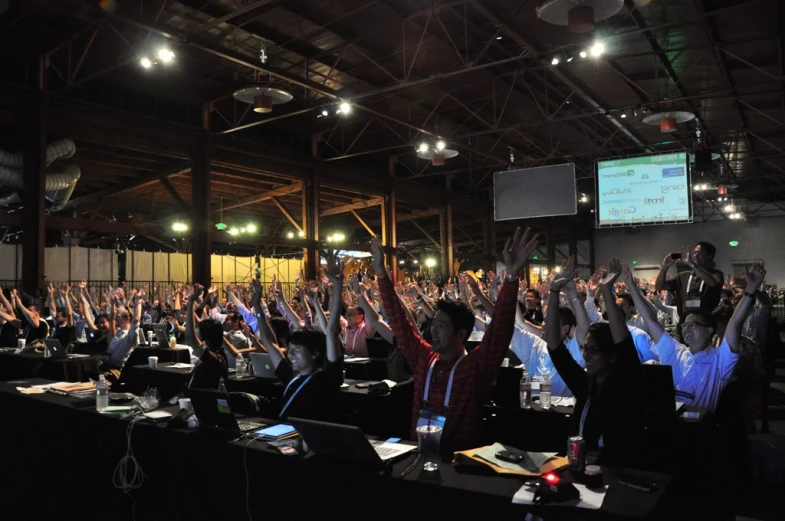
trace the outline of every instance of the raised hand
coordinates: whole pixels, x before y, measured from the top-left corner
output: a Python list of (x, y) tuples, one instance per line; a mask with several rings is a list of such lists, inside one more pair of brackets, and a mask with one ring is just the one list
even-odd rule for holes
[(613, 257), (610, 262), (607, 273), (598, 283), (598, 286), (600, 290), (606, 289), (612, 292), (616, 281), (622, 273), (622, 267), (619, 259)]
[(327, 260), (327, 266), (325, 273), (329, 281), (333, 283), (334, 288), (340, 288), (343, 286), (344, 270), (344, 266), (337, 254), (337, 252), (330, 252), (325, 255), (325, 259)]
[(746, 284), (745, 291), (751, 294), (760, 286), (765, 278), (766, 272), (761, 263), (754, 263), (751, 269), (745, 268), (745, 280)]
[(54, 291), (54, 287), (52, 283), (50, 281), (47, 287), (47, 290), (50, 295), (53, 295)]
[(550, 282), (549, 291), (559, 291), (570, 283), (574, 283), (574, 278), (576, 269), (576, 265), (574, 256), (570, 256), (562, 268), (561, 273), (557, 274), (554, 271), (554, 279)]
[(503, 258), (508, 274), (513, 276), (517, 276), (527, 260), (536, 248), (539, 235), (537, 234), (530, 238), (531, 229), (527, 228), (523, 233), (518, 226), (513, 236), (506, 241), (503, 251)]
[(200, 284), (198, 283), (194, 283), (193, 287), (193, 291), (188, 298), (188, 300), (195, 301), (196, 301), (198, 296), (202, 294), (204, 287)]
[(381, 243), (380, 239), (375, 235), (370, 242), (370, 251), (372, 254), (372, 264), (373, 268), (377, 275), (386, 275), (385, 267), (384, 262), (384, 254)]

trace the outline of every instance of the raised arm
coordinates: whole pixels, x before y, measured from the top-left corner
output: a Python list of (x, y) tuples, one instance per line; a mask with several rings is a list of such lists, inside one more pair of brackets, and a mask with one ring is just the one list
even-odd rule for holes
[(653, 307), (645, 302), (645, 299), (638, 288), (634, 283), (632, 279), (632, 275), (628, 267), (626, 265), (622, 266), (620, 275), (621, 279), (629, 289), (629, 292), (632, 297), (636, 307), (644, 320), (649, 334), (654, 344), (657, 344), (665, 331), (657, 319), (657, 314)]
[(72, 287), (71, 283), (66, 285), (65, 299), (65, 303), (67, 323), (68, 326), (73, 327), (74, 325), (73, 312), (71, 303), (71, 299), (72, 295), (71, 294)]
[(14, 307), (12, 305), (6, 297), (1, 288), (0, 291), (0, 300), (2, 304), (5, 311), (4, 311), (2, 316), (3, 320), (10, 321), (15, 320), (16, 316), (14, 311)]
[(252, 280), (251, 284), (253, 288), (252, 303), (255, 312), (257, 316), (258, 326), (257, 334), (263, 346), (270, 356), (271, 362), (276, 369), (285, 356), (279, 345), (271, 326), (261, 304), (261, 285), (257, 280)]
[(365, 314), (365, 319), (374, 329), (378, 333), (388, 342), (392, 344), (394, 340), (394, 336), (391, 328), (385, 323), (381, 319), (379, 314), (369, 301), (365, 293), (364, 289), (361, 285), (357, 276), (351, 274), (350, 279), (350, 283), (354, 291), (358, 296), (359, 303)]
[[(575, 261), (574, 257), (570, 257), (566, 267), (563, 271), (570, 280), (562, 286), (562, 292), (566, 294), (569, 302), (569, 305), (572, 310), (576, 320), (576, 324), (575, 335), (581, 345), (585, 342), (586, 335), (590, 324), (587, 312), (581, 301), (574, 277), (575, 273)], [(572, 272), (572, 276), (568, 275)]]
[(614, 288), (616, 281), (624, 270), (627, 274), (626, 277), (632, 278), (628, 268), (622, 266), (620, 262), (617, 258), (612, 258), (609, 264), (608, 272), (604, 278), (599, 282), (599, 290), (603, 297), (613, 340), (617, 345), (630, 336), (630, 332), (627, 326), (625, 318), (621, 310), (616, 303)]
[(281, 281), (273, 280), (273, 285), (276, 303), (277, 307), (285, 317), (292, 327), (296, 328), (303, 327), (304, 323), (300, 319), (291, 307), (288, 301), (284, 298)]
[(672, 252), (667, 255), (663, 260), (660, 271), (656, 279), (655, 284), (655, 291), (659, 292), (664, 289), (667, 289), (666, 285), (667, 279), (667, 274), (672, 265), (676, 262), (674, 258), (680, 255), (676, 252)]
[(741, 344), (741, 334), (746, 317), (754, 305), (756, 298), (755, 291), (765, 278), (766, 271), (761, 264), (755, 263), (750, 271), (745, 269), (745, 274), (746, 286), (742, 298), (737, 305), (732, 316), (727, 325), (725, 335), (725, 340), (733, 353), (739, 353)]
[[(340, 335), (340, 324), (341, 304), (340, 299), (335, 298), (330, 301), (330, 315), (325, 332), (327, 343), (327, 360), (331, 362), (336, 362), (340, 360), (342, 356), (342, 349)], [(333, 288), (339, 288), (343, 286), (344, 272), (342, 265), (335, 252), (326, 256), (327, 264), (326, 274), (328, 278), (333, 284)]]
[(314, 322), (321, 330), (326, 332), (327, 328), (327, 319), (325, 314), (318, 300), (318, 293), (316, 289), (311, 289), (308, 294), (308, 298), (311, 302), (311, 306), (313, 310), (313, 318)]
[(34, 328), (38, 328), (40, 324), (40, 319), (33, 316), (31, 312), (23, 305), (21, 297), (16, 297), (15, 301), (18, 307), (24, 316), (27, 320)]
[(193, 350), (194, 356), (201, 357), (204, 351), (203, 347), (197, 338), (195, 327), (194, 312), (194, 306), (199, 294), (201, 294), (204, 288), (199, 283), (194, 283), (193, 291), (188, 298), (186, 306), (186, 315), (185, 319), (186, 323), (185, 330), (185, 338), (186, 344), (190, 346)]
[(476, 276), (470, 274), (467, 279), (467, 283), (476, 297), (477, 297), (480, 303), (487, 314), (492, 318), (493, 314), (494, 304), (482, 290), (479, 284), (479, 281), (474, 277)]

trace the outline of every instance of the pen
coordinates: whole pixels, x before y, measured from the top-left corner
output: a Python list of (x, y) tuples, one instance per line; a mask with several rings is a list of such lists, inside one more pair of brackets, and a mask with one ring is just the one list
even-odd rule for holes
[(653, 488), (628, 482), (627, 481), (619, 480), (619, 484), (626, 487), (636, 490), (644, 492), (650, 492), (654, 489)]
[(63, 396), (67, 396), (69, 395), (65, 392), (53, 389), (47, 389), (47, 391), (48, 391), (55, 394)]

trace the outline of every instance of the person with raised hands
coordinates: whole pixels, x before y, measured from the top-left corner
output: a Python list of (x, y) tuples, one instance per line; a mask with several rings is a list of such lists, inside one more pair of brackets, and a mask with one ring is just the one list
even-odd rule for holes
[(600, 322), (591, 324), (582, 340), (586, 372), (578, 364), (561, 339), (559, 328), (559, 292), (573, 283), (573, 274), (564, 269), (561, 277), (551, 281), (548, 302), (549, 310), (545, 325), (545, 336), (555, 368), (576, 397), (574, 421), (578, 436), (583, 436), (589, 450), (600, 450), (600, 461), (604, 464), (622, 464), (626, 466), (636, 466), (642, 463), (640, 459), (641, 453), (637, 446), (644, 427), (642, 407), (637, 403), (640, 399), (641, 366), (624, 315), (616, 303), (613, 292), (614, 285), (622, 270), (619, 259), (612, 259), (605, 277), (598, 281), (598, 287), (606, 304), (609, 323)]
[[(724, 277), (723, 273), (715, 268), (714, 260), (717, 248), (709, 242), (701, 241), (692, 249), (688, 246), (682, 247), (680, 251), (669, 253), (664, 259), (655, 283), (656, 292), (665, 289), (675, 294), (675, 302), (681, 323), (690, 311), (698, 310), (707, 313), (711, 313), (719, 303), (722, 293)], [(677, 272), (675, 277), (668, 279), (667, 274), (672, 266), (676, 267)]]
[[(712, 340), (716, 331), (716, 322), (714, 316), (700, 307), (688, 312), (681, 324), (683, 344), (674, 339), (658, 322), (656, 314), (651, 307), (645, 305), (644, 298), (636, 287), (631, 293), (637, 306), (641, 311), (655, 345), (654, 350), (661, 364), (672, 366), (675, 387), (680, 400), (689, 405), (715, 410), (722, 390), (728, 382), (738, 361), (741, 344), (741, 335), (744, 322), (756, 299), (754, 289), (758, 287), (765, 277), (765, 271), (761, 265), (757, 263), (744, 275), (748, 288), (736, 306), (726, 328), (723, 340), (719, 347), (712, 347)], [(631, 288), (632, 278), (629, 269), (625, 267), (622, 278)]]
[(519, 272), (537, 245), (538, 236), (517, 228), (513, 237), (507, 240), (503, 252), (504, 262), (508, 272), (494, 308), (493, 320), (487, 328), (481, 345), (467, 353), (465, 345), (474, 326), (474, 314), (464, 303), (439, 301), (431, 327), (432, 343), (426, 342), (406, 314), (385, 268), (382, 246), (378, 236), (371, 239), (372, 264), (379, 282), (379, 290), (388, 321), (414, 377), (414, 394), (412, 406), (413, 422), (411, 436), (415, 440), (415, 429), (420, 421), (443, 423), (441, 447), (444, 454), (450, 454), (454, 451), (476, 447), (482, 445), (482, 409), (487, 400), (509, 346), (513, 332)]
[(208, 389), (217, 389), (220, 378), (228, 378), (228, 366), (223, 345), (224, 333), (222, 324), (214, 318), (207, 318), (198, 321), (198, 336), (194, 309), (197, 302), (201, 300), (204, 289), (200, 284), (195, 283), (193, 291), (188, 297), (186, 305), (185, 330), (185, 342), (193, 349), (193, 355), (200, 360), (194, 371), (189, 387)]
[[(343, 360), (341, 352), (340, 325), (339, 327), (341, 300), (335, 295), (330, 302), (330, 314), (325, 331), (310, 327), (297, 328), (291, 335), (288, 341), (288, 360), (284, 354), (268, 321), (264, 315), (259, 316), (259, 337), (270, 356), (276, 375), (285, 386), (282, 399), (283, 405), (279, 415), (280, 419), (294, 417), (333, 422), (338, 418), (338, 397), (343, 378)], [(331, 254), (326, 256), (328, 265), (326, 273), (335, 291), (339, 291), (343, 284), (343, 267), (335, 254)], [(254, 302), (254, 306), (258, 309), (258, 302)]]
[[(357, 274), (352, 274), (349, 281), (352, 289), (358, 296), (359, 307), (347, 309), (346, 317), (349, 323), (343, 334), (343, 339), (346, 346), (347, 354), (357, 354), (357, 356), (368, 356), (367, 351), (366, 339), (373, 337), (376, 332), (386, 341), (392, 344), (395, 338), (390, 327), (386, 324), (371, 303), (366, 294), (367, 290), (360, 281)], [(356, 318), (351, 316), (352, 311), (359, 313)], [(366, 354), (359, 354), (364, 351)]]

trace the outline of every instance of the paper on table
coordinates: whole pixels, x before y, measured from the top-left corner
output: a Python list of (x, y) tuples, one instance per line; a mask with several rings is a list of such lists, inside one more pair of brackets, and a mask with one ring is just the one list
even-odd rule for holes
[[(598, 509), (602, 506), (607, 490), (607, 485), (599, 489), (589, 489), (584, 485), (577, 483), (573, 483), (580, 493), (580, 498), (568, 501), (549, 503), (547, 505), (560, 506), (567, 506), (588, 509)], [(512, 499), (512, 503), (517, 504), (533, 504), (534, 494), (537, 488), (527, 485), (523, 485), (515, 494)]]
[[(543, 464), (557, 454), (555, 453), (542, 453), (521, 451), (515, 448), (506, 446), (499, 443), (494, 443), (493, 445), (479, 449), (475, 453), (475, 455), (500, 467), (510, 470), (517, 471), (522, 469), (531, 472), (537, 472)], [(495, 456), (498, 451), (506, 450), (515, 453), (521, 453), (525, 458), (519, 463), (513, 463), (501, 460)]]
[(70, 383), (68, 382), (50, 382), (50, 383), (34, 385), (30, 387), (43, 389), (45, 388), (49, 388), (53, 386), (67, 385)]
[(552, 399), (552, 406), (569, 407), (574, 407), (576, 403), (575, 397), (558, 397), (554, 396)]
[(193, 367), (191, 364), (185, 363), (175, 363), (168, 367), (182, 369), (184, 369), (188, 368), (189, 369)]
[(484, 465), (489, 467), (499, 474), (506, 475), (514, 475), (530, 477), (539, 476), (548, 472), (554, 472), (569, 466), (569, 460), (565, 457), (556, 456), (548, 460), (536, 471), (529, 471), (519, 466), (518, 468), (513, 470), (499, 466), (494, 463), (482, 458), (475, 453), (489, 447), (481, 447), (479, 448), (455, 452), (456, 462), (460, 464), (475, 464)]

